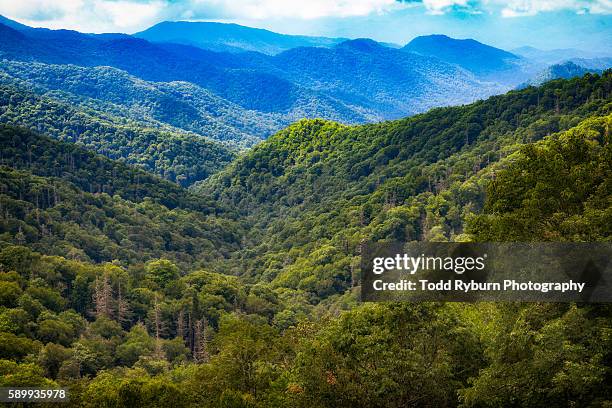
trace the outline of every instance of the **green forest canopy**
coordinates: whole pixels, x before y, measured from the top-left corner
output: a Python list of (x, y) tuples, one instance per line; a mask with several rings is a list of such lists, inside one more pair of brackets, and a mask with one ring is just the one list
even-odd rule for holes
[(610, 72), (571, 80), (561, 80), (462, 107), (441, 109), (399, 121), (353, 128), (319, 120), (299, 122), (249, 152), (191, 192), (142, 171), (17, 128), (2, 127), (3, 158), (0, 181), (0, 380), (3, 386), (67, 386), (75, 406), (335, 407), (408, 406), (605, 406), (611, 404), (611, 308), (605, 305), (543, 304), (358, 304), (358, 246), (362, 239), (609, 241), (611, 213)]

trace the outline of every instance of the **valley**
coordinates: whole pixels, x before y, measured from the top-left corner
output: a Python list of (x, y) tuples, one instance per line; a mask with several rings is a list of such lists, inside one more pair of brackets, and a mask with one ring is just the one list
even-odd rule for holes
[[(491, 302), (361, 302), (361, 250), (364, 242), (609, 242), (612, 235), (612, 70), (570, 63), (547, 66), (543, 61), (569, 52), (522, 49), (540, 61), (477, 42), (436, 35), (417, 37), (402, 48), (366, 39), (294, 36), (217, 23), (162, 23), (133, 36), (32, 28), (0, 18), (0, 387), (67, 388), (74, 407), (401, 407), (608, 406), (612, 400), (612, 308), (607, 304)], [(187, 24), (193, 38), (176, 37), (175, 30)]]

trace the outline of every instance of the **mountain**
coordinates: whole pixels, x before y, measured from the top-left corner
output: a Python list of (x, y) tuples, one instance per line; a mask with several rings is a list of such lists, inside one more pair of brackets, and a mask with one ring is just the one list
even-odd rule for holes
[(346, 39), (339, 38), (314, 37), (280, 34), (266, 30), (231, 24), (212, 22), (190, 22), (182, 21), (172, 22), (166, 21), (155, 25), (141, 32), (134, 34), (134, 36), (153, 42), (177, 43), (196, 46), (210, 50), (239, 52), (244, 51), (256, 51), (264, 54), (273, 55), (297, 47), (330, 47)]
[(131, 120), (96, 110), (90, 106), (80, 106), (56, 98), (51, 95), (39, 95), (20, 85), (0, 83), (0, 123), (17, 125), (41, 132), (60, 140), (79, 143), (94, 151), (113, 159), (119, 159), (141, 167), (179, 184), (186, 185), (202, 180), (220, 169), (235, 157), (235, 152), (227, 147), (198, 135), (152, 126), (143, 126), (141, 122)]
[(0, 24), (7, 26), (13, 29), (18, 30), (30, 29), (31, 27), (28, 26), (0, 15)]
[(588, 73), (601, 73), (601, 70), (593, 69), (589, 69), (579, 65), (571, 61), (567, 61), (563, 63), (552, 65), (539, 73), (524, 84), (519, 85), (519, 89), (528, 86), (537, 86), (554, 79), (566, 79), (576, 77), (580, 77)]
[(47, 95), (59, 100), (85, 108), (94, 109), (116, 117), (121, 117), (148, 127), (157, 127), (175, 131), (191, 132), (221, 142), (242, 148), (251, 146), (289, 123), (289, 119), (276, 115), (247, 110), (218, 96), (207, 90), (187, 82), (157, 82), (145, 81), (118, 69), (106, 66), (88, 68), (74, 65), (11, 61), (5, 61), (0, 68), (0, 81), (19, 85), (24, 88), (35, 90), (38, 94)]
[(595, 75), (548, 83), (539, 88), (528, 88), (464, 106), (435, 109), (403, 120), (358, 126), (347, 126), (323, 120), (300, 121), (258, 145), (223, 170), (193, 188), (227, 206), (235, 208), (253, 224), (247, 228), (252, 247), (244, 250), (244, 269), (253, 282), (270, 281), (273, 285), (305, 291), (324, 297), (337, 295), (350, 288), (354, 278), (352, 264), (361, 240), (460, 240), (465, 238), (465, 220), (482, 209), (485, 188), (497, 163), (524, 143), (537, 141), (552, 133), (563, 131), (579, 121), (595, 116), (608, 116), (612, 73), (608, 71), (601, 76)]
[(498, 85), (481, 83), (468, 72), (456, 66), (431, 58), (388, 47), (369, 39), (357, 39), (343, 42), (331, 48), (302, 47), (283, 52), (271, 59), (276, 67), (283, 70), (283, 77), (302, 86), (340, 98), (350, 106), (362, 106), (372, 113), (371, 120), (392, 119), (424, 111), (434, 106), (462, 104), (502, 91), (503, 87)]
[(565, 49), (541, 50), (533, 47), (525, 46), (511, 50), (512, 53), (519, 55), (544, 65), (551, 65), (578, 58), (583, 59), (589, 59), (603, 57), (607, 57), (610, 56), (604, 53), (586, 50), (581, 50), (569, 48)]
[(590, 70), (596, 70), (603, 71), (612, 67), (612, 57), (601, 57), (599, 58), (575, 58), (570, 61), (575, 64)]
[(183, 81), (195, 84), (246, 109), (267, 113), (280, 113), (292, 118), (308, 116), (321, 116), (349, 122), (366, 121), (360, 107), (349, 106), (341, 100), (300, 86), (279, 76), (278, 70), (265, 55), (256, 53), (238, 54), (215, 52), (178, 44), (165, 44), (155, 45), (144, 40), (131, 37), (113, 37), (89, 35), (69, 31), (31, 30), (19, 32), (3, 26), (7, 34), (0, 39), (0, 54), (5, 58), (24, 61), (34, 61), (55, 64), (71, 64), (89, 67), (105, 65), (125, 70), (132, 75), (148, 81), (161, 82)]
[(515, 83), (525, 76), (525, 62), (518, 56), (509, 52), (484, 44), (472, 39), (454, 39), (444, 35), (431, 35), (416, 37), (405, 46), (403, 50), (437, 58), (446, 62), (456, 64), (470, 71), (480, 78), (510, 84)]
[(105, 193), (112, 196), (116, 195), (126, 200), (139, 203), (148, 200), (165, 206), (171, 209), (178, 208), (197, 210), (207, 214), (218, 210), (209, 202), (193, 195), (176, 184), (161, 178), (136, 167), (98, 155), (78, 144), (59, 141), (23, 128), (9, 125), (0, 125), (0, 145), (2, 152), (0, 165), (29, 172), (38, 177), (58, 178), (87, 193)]
[[(612, 357), (609, 332), (612, 313), (606, 304), (545, 303), (359, 302), (361, 249), (364, 242), (402, 240), (451, 241), (605, 241), (610, 239), (611, 71), (598, 75), (555, 81), (462, 106), (441, 108), (400, 120), (352, 127), (320, 119), (299, 121), (249, 150), (226, 168), (190, 191), (131, 166), (104, 158), (72, 143), (64, 143), (24, 129), (0, 124), (0, 382), (3, 387), (67, 388), (72, 405), (91, 407), (145, 406), (150, 407), (323, 407), (488, 406), (493, 395), (498, 406), (604, 406), (612, 392), (608, 379)], [(58, 123), (71, 120), (59, 110), (41, 110)], [(374, 46), (360, 41), (357, 48)]]
[[(232, 104), (248, 111), (253, 118), (269, 117), (273, 123), (267, 128), (272, 130), (300, 118), (320, 117), (345, 123), (361, 123), (396, 118), (409, 114), (418, 113), (435, 106), (470, 102), (508, 89), (507, 85), (496, 83), (484, 83), (469, 72), (435, 58), (421, 56), (384, 46), (369, 40), (346, 41), (330, 48), (312, 47), (300, 47), (271, 56), (253, 52), (243, 53), (216, 52), (186, 45), (165, 43), (157, 44), (129, 36), (81, 34), (73, 31), (37, 29), (18, 31), (2, 26), (6, 33), (0, 40), (0, 56), (7, 59), (48, 64), (70, 64), (82, 67), (112, 66), (146, 82), (189, 82)], [(238, 130), (249, 133), (249, 131), (238, 126)], [(320, 75), (325, 72), (332, 80)], [(179, 98), (191, 98), (190, 93)], [(189, 123), (188, 130), (194, 129)]]

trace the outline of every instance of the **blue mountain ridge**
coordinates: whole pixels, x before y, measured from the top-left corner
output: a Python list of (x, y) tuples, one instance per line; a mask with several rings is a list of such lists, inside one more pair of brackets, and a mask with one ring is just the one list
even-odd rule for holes
[(268, 30), (248, 27), (235, 24), (212, 22), (165, 21), (157, 24), (143, 31), (134, 34), (135, 37), (142, 38), (152, 42), (170, 42), (197, 46), (218, 51), (231, 51), (235, 52), (246, 51), (255, 51), (271, 55), (296, 47), (320, 46), (329, 47), (346, 40), (345, 38), (313, 37), (309, 36), (280, 34)]
[[(6, 64), (5, 75), (65, 100), (85, 102), (113, 114), (121, 113), (135, 120), (141, 115), (143, 121), (170, 127), (248, 146), (295, 120), (318, 117), (346, 123), (362, 123), (393, 119), (425, 111), (433, 107), (467, 103), (510, 90), (534, 77), (545, 67), (520, 56), (470, 39), (458, 40), (442, 35), (417, 37), (400, 49), (366, 38), (349, 40), (320, 37), (290, 36), (233, 24), (175, 22), (158, 24), (134, 36), (119, 33), (86, 34), (75, 31), (34, 28), (4, 18), (0, 24), (0, 58), (26, 64), (22, 66)], [(96, 67), (113, 67), (118, 74), (105, 75)], [(173, 107), (181, 107), (181, 115), (176, 117)], [(53, 71), (53, 84), (44, 74)], [(77, 66), (79, 70), (63, 68), (68, 65)]]
[(299, 47), (271, 56), (255, 52), (231, 53), (213, 51), (187, 45), (167, 43), (157, 44), (129, 36), (110, 36), (83, 34), (73, 31), (37, 29), (17, 31), (4, 26), (1, 30), (7, 33), (0, 38), (0, 53), (3, 58), (52, 64), (72, 64), (86, 67), (112, 66), (144, 80), (159, 82), (184, 81), (193, 83), (243, 108), (264, 113), (279, 113), (295, 119), (306, 117), (321, 117), (348, 123), (359, 123), (389, 119), (421, 112), (435, 106), (470, 102), (506, 90), (503, 86), (482, 83), (470, 72), (435, 58), (428, 58), (385, 46), (370, 40), (345, 41), (330, 48), (312, 47)]

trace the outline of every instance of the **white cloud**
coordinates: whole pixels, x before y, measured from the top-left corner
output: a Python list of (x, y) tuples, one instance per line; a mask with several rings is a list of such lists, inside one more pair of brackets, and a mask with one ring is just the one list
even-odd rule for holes
[(256, 21), (310, 21), (327, 17), (344, 18), (388, 13), (401, 8), (422, 7), (427, 14), (443, 14), (458, 9), (471, 13), (486, 12), (507, 17), (516, 17), (560, 10), (571, 10), (582, 14), (587, 13), (612, 14), (612, 0), (306, 0), (302, 1), (280, 0), (0, 0), (0, 14), (32, 26), (54, 28), (65, 28), (88, 32), (133, 32), (141, 30), (162, 20), (204, 20), (247, 21), (257, 25)]
[(283, 18), (309, 20), (327, 17), (341, 17), (364, 16), (376, 13), (382, 13), (408, 6), (394, 0), (311, 0), (295, 2), (284, 0), (187, 0), (183, 1), (159, 0), (0, 0), (0, 13), (10, 18), (14, 18), (26, 24), (54, 28), (70, 28), (88, 32), (117, 31), (136, 31), (162, 20), (196, 19), (259, 20)]
[(313, 19), (332, 16), (337, 17), (363, 16), (373, 13), (380, 13), (399, 6), (397, 2), (393, 0), (313, 0), (297, 2), (293, 2), (284, 0), (244, 0), (239, 2), (235, 1), (218, 1), (223, 8), (227, 13), (228, 17), (257, 19), (278, 18), (286, 18)]
[(443, 14), (451, 9), (456, 6), (460, 7), (465, 8), (469, 6), (469, 0), (423, 0), (422, 2), (427, 11), (431, 14)]
[(245, 19), (256, 20), (286, 18), (307, 20), (328, 17), (341, 17), (363, 16), (375, 13), (382, 13), (406, 6), (395, 0), (316, 0), (300, 1), (274, 0), (242, 0), (238, 1), (224, 0), (191, 0), (188, 5), (176, 4), (174, 8), (181, 8), (187, 11), (192, 18), (203, 17), (211, 17), (231, 19)]
[(141, 3), (130, 1), (116, 1), (94, 0), (93, 4), (93, 8), (95, 15), (104, 16), (112, 23), (114, 27), (121, 29), (128, 29), (152, 22), (159, 16), (165, 7), (165, 3), (158, 1), (147, 3)]
[(0, 0), (0, 13), (10, 16), (23, 18), (38, 19), (43, 20), (49, 18), (54, 18), (75, 12), (82, 8), (85, 3), (81, 0), (50, 1), (46, 0), (21, 0), (17, 1), (11, 0)]
[(521, 0), (499, 1), (495, 0), (490, 2), (501, 7), (501, 15), (504, 17), (509, 17), (532, 16), (542, 12), (550, 12), (566, 10), (573, 11), (579, 14), (591, 13), (594, 14), (612, 14), (612, 0)]
[(166, 2), (161, 0), (148, 1), (148, 2), (128, 0), (72, 0), (52, 1), (46, 0), (0, 0), (0, 14), (17, 20), (22, 23), (36, 27), (45, 27), (55, 29), (61, 28), (70, 29), (86, 32), (102, 32), (133, 31), (156, 22), (166, 6)]

